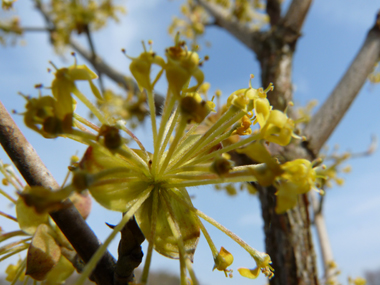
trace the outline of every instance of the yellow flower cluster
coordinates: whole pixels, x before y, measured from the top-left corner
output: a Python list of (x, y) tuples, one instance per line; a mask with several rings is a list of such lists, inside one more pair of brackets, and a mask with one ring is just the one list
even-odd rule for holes
[[(29, 198), (36, 198), (31, 192), (33, 192), (40, 196), (49, 195), (50, 191), (41, 187), (35, 187), (31, 188), (23, 186), (10, 165), (3, 164), (0, 160), (0, 173), (4, 174), (3, 184), (13, 186), (19, 194), (17, 200), (4, 191), (0, 189), (0, 193), (14, 204), (16, 213), (16, 217), (0, 212), (1, 215), (18, 223), (20, 230), (9, 232), (2, 232), (0, 229), (0, 244), (12, 238), (20, 237), (20, 240), (9, 243), (0, 247), (0, 262), (27, 249), (26, 257), (21, 259), (15, 264), (10, 264), (5, 271), (7, 275), (6, 280), (14, 283), (18, 280), (28, 282), (29, 279), (40, 281), (44, 281), (44, 284), (51, 285), (63, 282), (74, 272), (75, 252), (71, 245), (59, 229), (49, 217), (48, 213), (41, 208), (38, 209), (44, 212), (36, 213), (36, 203), (33, 203), (33, 207), (27, 205), (27, 202), (31, 202)], [(75, 192), (69, 197), (85, 219), (88, 215), (91, 207), (91, 200), (89, 195), (82, 195)]]
[(115, 5), (114, 0), (84, 0), (86, 1), (52, 0), (48, 12), (51, 16), (51, 19), (56, 29), (52, 32), (51, 37), (54, 45), (58, 51), (65, 45), (69, 43), (70, 36), (73, 31), (79, 34), (89, 31), (98, 30), (105, 26), (108, 18), (112, 18), (113, 20), (118, 21), (118, 13), (124, 13), (126, 12), (124, 7)]
[[(256, 269), (238, 269), (241, 275), (254, 279), (260, 271), (268, 277), (273, 277), (270, 257), (252, 248), (233, 233), (194, 207), (186, 187), (215, 184), (256, 181), (264, 186), (274, 184), (278, 189), (278, 212), (282, 212), (293, 206), (298, 194), (306, 192), (313, 188), (317, 175), (311, 163), (305, 160), (296, 160), (281, 165), (270, 156), (263, 143), (288, 144), (294, 135), (294, 123), (285, 113), (272, 109), (266, 96), (274, 87), (253, 89), (250, 82), (248, 88), (240, 89), (232, 93), (213, 124), (200, 133), (198, 128), (207, 122), (210, 113), (214, 112), (215, 103), (203, 98), (198, 91), (204, 79), (199, 56), (195, 51), (189, 51), (177, 35), (175, 45), (166, 49), (166, 60), (150, 50), (146, 50), (139, 56), (131, 59), (130, 70), (142, 91), (146, 92), (151, 116), (153, 151), (148, 151), (131, 131), (125, 126), (125, 122), (105, 115), (91, 103), (75, 86), (76, 80), (87, 80), (97, 100), (102, 100), (102, 96), (91, 81), (97, 77), (85, 66), (75, 64), (68, 68), (56, 69), (52, 87), (53, 96), (41, 96), (35, 99), (28, 98), (25, 120), (26, 124), (46, 137), (64, 136), (81, 142), (89, 146), (77, 167), (73, 168), (73, 179), (71, 184), (53, 193), (39, 197), (37, 206), (43, 208), (75, 191), (80, 193), (87, 188), (93, 197), (104, 207), (125, 213), (123, 219), (115, 228), (100, 250), (87, 265), (78, 284), (85, 280), (109, 243), (133, 215), (149, 243), (142, 283), (146, 283), (153, 249), (167, 257), (180, 259), (181, 281), (185, 285), (188, 271), (193, 284), (198, 284), (192, 268), (192, 262), (201, 231), (209, 244), (215, 263), (214, 268), (228, 273), (234, 257), (225, 249), (217, 250), (200, 218), (210, 223), (226, 234), (245, 249), (256, 262)], [(155, 117), (154, 86), (164, 73), (168, 84), (168, 91), (159, 126)], [(85, 104), (102, 125), (97, 126), (74, 113), (74, 96)], [(235, 166), (226, 153), (245, 146), (238, 151), (246, 154), (259, 164)], [(137, 143), (140, 149), (132, 149), (127, 144), (124, 134)], [(243, 135), (242, 139), (224, 145), (223, 142), (236, 135)], [(152, 81), (151, 74), (152, 65), (160, 66), (160, 70)], [(260, 127), (252, 133), (251, 127), (254, 123)], [(188, 87), (192, 78), (196, 81), (194, 86)]]

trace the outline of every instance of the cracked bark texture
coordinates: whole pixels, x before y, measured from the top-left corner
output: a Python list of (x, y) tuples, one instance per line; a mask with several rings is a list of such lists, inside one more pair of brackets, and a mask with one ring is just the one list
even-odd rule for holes
[[(259, 187), (259, 194), (264, 222), (264, 227), (266, 250), (271, 257), (275, 271), (275, 275), (270, 282), (271, 285), (289, 284), (319, 284), (317, 276), (317, 267), (310, 225), (311, 225), (308, 209), (309, 204), (307, 196), (303, 195), (299, 202), (297, 207), (284, 214), (278, 215), (275, 212), (276, 200), (275, 194), (276, 190), (274, 187)], [(264, 88), (270, 84), (268, 83), (273, 83), (275, 87), (274, 91), (268, 94), (268, 98), (275, 109), (284, 110), (292, 98), (292, 71), (293, 53), (298, 35), (288, 41), (278, 36), (282, 29), (281, 27), (279, 30), (265, 36), (263, 40), (263, 48), (257, 57), (260, 62), (262, 70), (262, 84)], [(276, 149), (271, 149), (272, 154), (281, 153), (285, 154), (284, 160), (288, 160), (291, 158), (285, 149), (276, 146)]]

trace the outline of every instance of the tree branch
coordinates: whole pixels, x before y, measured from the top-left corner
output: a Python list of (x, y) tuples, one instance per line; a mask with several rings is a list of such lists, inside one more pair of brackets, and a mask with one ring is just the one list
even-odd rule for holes
[(279, 0), (267, 0), (266, 11), (270, 19), (270, 23), (272, 27), (278, 24), (281, 18), (281, 1)]
[[(120, 72), (116, 70), (106, 63), (96, 54), (94, 50), (91, 52), (86, 49), (70, 37), (70, 46), (89, 62), (90, 62), (99, 74), (103, 74), (107, 75), (110, 79), (119, 84), (123, 86), (126, 90), (130, 90), (135, 93), (140, 92), (137, 83), (130, 77), (126, 76)], [(49, 26), (48, 31), (52, 31), (55, 29), (54, 25), (49, 17), (48, 13), (42, 4), (38, 2), (36, 7), (41, 13), (47, 25)], [(161, 111), (165, 98), (161, 95), (156, 93), (155, 97), (156, 115), (160, 115), (162, 110)]]
[(364, 43), (361, 49), (343, 77), (328, 98), (313, 117), (310, 122), (305, 128), (304, 133), (308, 139), (308, 149), (316, 155), (330, 136), (348, 109), (375, 66), (380, 57), (380, 11), (377, 16), (377, 20), (375, 26), (370, 30)]
[[(95, 59), (96, 57), (95, 45), (88, 25), (86, 25), (85, 28), (85, 33), (92, 53), (92, 58)], [(104, 94), (105, 90), (103, 82), (102, 73), (99, 72), (98, 77), (99, 75), (99, 85), (102, 93)]]
[[(60, 187), (38, 156), (33, 148), (23, 135), (1, 102), (0, 103), (0, 140), (1, 144), (26, 181), (31, 186), (42, 186), (46, 188), (57, 189)], [(84, 262), (88, 262), (99, 247), (99, 242), (97, 238), (68, 198), (62, 204), (63, 209), (49, 214), (72, 245), (80, 257)], [(115, 260), (107, 251), (96, 267), (93, 274), (97, 283), (103, 285), (112, 285), (113, 281)]]
[(299, 35), (305, 19), (308, 12), (309, 11), (312, 0), (293, 0), (289, 7), (287, 12), (283, 19), (282, 19), (284, 27), (288, 28), (289, 29), (294, 32), (297, 36)]
[(240, 23), (236, 19), (232, 19), (229, 12), (221, 7), (213, 3), (209, 2), (205, 0), (197, 0), (198, 4), (202, 6), (215, 20), (218, 26), (222, 27), (251, 50), (256, 51), (256, 47), (258, 43), (256, 39), (260, 34), (260, 33)]
[(334, 260), (331, 246), (327, 231), (327, 229), (324, 217), (320, 209), (320, 204), (316, 196), (316, 192), (312, 190), (309, 196), (311, 200), (312, 205), (314, 214), (314, 224), (316, 228), (317, 233), (321, 252), (322, 253), (322, 257), (324, 269), (324, 274), (326, 281), (333, 282), (330, 284), (336, 284), (337, 280), (334, 274), (334, 269), (331, 265)]

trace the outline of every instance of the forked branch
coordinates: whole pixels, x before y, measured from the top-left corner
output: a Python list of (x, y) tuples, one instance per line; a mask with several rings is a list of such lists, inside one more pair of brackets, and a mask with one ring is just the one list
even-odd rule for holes
[(253, 29), (248, 27), (243, 24), (239, 23), (239, 21), (235, 19), (231, 18), (229, 11), (211, 2), (204, 0), (196, 0), (214, 19), (216, 24), (227, 31), (239, 41), (250, 49), (254, 51), (256, 50), (256, 46), (258, 43), (255, 37), (259, 35), (259, 33)]

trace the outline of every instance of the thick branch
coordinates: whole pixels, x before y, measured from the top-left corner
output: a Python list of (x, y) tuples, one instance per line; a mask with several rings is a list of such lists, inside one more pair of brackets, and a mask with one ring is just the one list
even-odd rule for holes
[(284, 26), (289, 29), (293, 31), (294, 33), (299, 34), (303, 25), (303, 23), (309, 10), (312, 0), (293, 0), (289, 7), (289, 8), (286, 14), (283, 19)]
[(270, 23), (272, 27), (273, 26), (277, 25), (281, 18), (281, 1), (279, 0), (267, 0), (266, 11), (270, 19)]
[(352, 63), (342, 78), (329, 97), (320, 108), (306, 127), (304, 133), (308, 139), (308, 148), (316, 155), (330, 136), (348, 109), (375, 66), (380, 57), (380, 28), (379, 13), (377, 23), (369, 32), (365, 41), (361, 49)]
[(229, 11), (211, 2), (204, 0), (197, 0), (198, 3), (214, 18), (217, 25), (223, 28), (227, 31), (251, 50), (255, 51), (258, 43), (260, 43), (255, 39), (260, 33), (250, 28), (249, 28), (235, 19), (231, 18)]
[[(31, 186), (39, 185), (47, 188), (58, 189), (59, 186), (41, 160), (33, 148), (23, 135), (1, 102), (0, 103), (0, 140), (1, 144), (26, 181)], [(66, 200), (62, 203), (63, 209), (50, 214), (52, 218), (70, 242), (78, 254), (84, 262), (88, 262), (99, 247), (99, 241), (87, 224), (73, 205), (70, 200)], [(114, 267), (115, 261), (107, 251), (94, 270), (94, 276), (97, 283), (103, 285), (113, 285)]]

